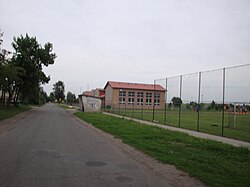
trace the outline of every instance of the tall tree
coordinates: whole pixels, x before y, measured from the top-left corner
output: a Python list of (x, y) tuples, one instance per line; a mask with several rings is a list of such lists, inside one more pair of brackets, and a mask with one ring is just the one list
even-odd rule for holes
[(76, 98), (75, 94), (71, 93), (73, 92), (68, 92), (67, 95), (67, 103), (70, 103), (71, 104), (75, 102)]
[(182, 99), (178, 97), (173, 97), (171, 101), (172, 101), (173, 105), (176, 106), (176, 107), (181, 105), (182, 103)]
[(25, 103), (33, 103), (38, 104), (40, 91), (41, 91), (40, 86), (42, 84), (48, 83), (50, 81), (50, 77), (45, 75), (43, 71), (43, 67), (46, 67), (54, 63), (56, 57), (56, 53), (52, 53), (53, 47), (51, 43), (46, 43), (43, 47), (37, 42), (36, 37), (30, 37), (27, 33), (25, 36), (15, 37), (12, 45), (15, 51), (13, 54), (12, 61), (15, 67), (19, 68), (19, 76), (18, 74), (19, 79), (16, 83), (16, 88), (15, 93), (17, 98), (20, 94), (21, 100)]
[(3, 106), (5, 101), (4, 94), (5, 77), (4, 72), (5, 72), (4, 69), (5, 60), (3, 50), (1, 47), (3, 41), (2, 36), (3, 38), (3, 34), (0, 29), (0, 107), (2, 107)]
[(11, 53), (10, 52), (6, 50), (1, 48), (1, 45), (3, 41), (2, 36), (3, 38), (3, 34), (0, 30), (0, 105), (1, 107), (5, 107), (6, 103), (6, 93), (9, 92), (8, 99), (8, 103), (10, 102), (12, 94), (13, 93), (12, 90), (14, 86), (16, 77), (16, 68), (10, 64), (10, 58), (7, 56)]
[(49, 100), (50, 102), (54, 102), (55, 101), (55, 97), (54, 92), (51, 92), (49, 96)]
[(43, 89), (44, 88), (40, 87), (39, 98), (39, 102), (40, 106), (42, 104), (44, 104), (49, 101), (49, 98), (47, 94)]
[(64, 100), (65, 96), (64, 91), (65, 93), (65, 87), (63, 82), (61, 81), (56, 82), (53, 86), (54, 94), (56, 100), (60, 103)]

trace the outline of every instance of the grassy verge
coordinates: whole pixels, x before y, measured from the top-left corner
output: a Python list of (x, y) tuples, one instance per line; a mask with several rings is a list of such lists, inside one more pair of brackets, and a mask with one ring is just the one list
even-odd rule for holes
[(77, 109), (77, 107), (64, 104), (58, 104), (59, 107), (66, 109)]
[(171, 131), (150, 126), (143, 125), (132, 121), (113, 117), (99, 113), (83, 113), (79, 112), (74, 115), (90, 123), (106, 132), (112, 134), (116, 137), (121, 138), (124, 143), (131, 145), (160, 161), (164, 163), (175, 165), (177, 168), (187, 172), (205, 183), (211, 186), (250, 186), (250, 150), (243, 148), (238, 148), (218, 142), (193, 137), (183, 133)]
[(0, 121), (11, 117), (16, 115), (20, 113), (31, 109), (31, 107), (27, 105), (19, 105), (18, 107), (10, 106), (12, 107), (3, 108), (5, 109), (0, 108)]
[[(250, 114), (237, 114), (235, 117), (236, 122), (236, 126), (234, 129), (234, 115), (231, 113), (225, 113), (224, 137), (227, 137), (244, 141), (250, 142)], [(199, 131), (220, 136), (221, 136), (222, 132), (222, 111), (201, 111), (200, 114)], [(179, 111), (175, 110), (171, 111), (166, 111), (166, 117), (165, 115), (165, 111), (161, 110), (155, 110), (154, 116), (154, 120), (162, 124), (166, 123), (168, 125), (178, 127), (179, 125)], [(136, 110), (128, 109), (121, 108), (119, 109), (115, 109), (109, 112), (117, 114), (148, 121), (153, 121), (153, 115), (152, 110), (144, 110), (134, 109)], [(197, 126), (198, 113), (191, 110), (186, 110), (181, 112), (180, 125), (181, 129), (182, 128), (188, 129), (196, 131), (198, 127)]]

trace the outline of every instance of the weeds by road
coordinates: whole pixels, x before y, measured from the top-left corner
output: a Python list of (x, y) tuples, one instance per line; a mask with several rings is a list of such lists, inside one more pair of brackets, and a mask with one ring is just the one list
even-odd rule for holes
[(4, 108), (0, 108), (0, 121), (14, 116), (20, 113), (31, 109), (31, 107), (27, 105), (19, 105), (18, 107), (14, 107), (14, 106), (7, 107), (3, 109)]
[(175, 165), (177, 168), (187, 172), (191, 175), (199, 179), (210, 186), (250, 186), (250, 150), (243, 148), (238, 148), (218, 142), (193, 137), (183, 133), (170, 131), (165, 129), (143, 125), (132, 121), (109, 116), (99, 113), (83, 113), (79, 112), (75, 114), (78, 117), (100, 129), (113, 135), (118, 138), (121, 138), (124, 143), (131, 145), (160, 161), (164, 163)]
[(66, 109), (78, 109), (78, 107), (70, 105), (64, 104), (58, 104), (59, 107)]

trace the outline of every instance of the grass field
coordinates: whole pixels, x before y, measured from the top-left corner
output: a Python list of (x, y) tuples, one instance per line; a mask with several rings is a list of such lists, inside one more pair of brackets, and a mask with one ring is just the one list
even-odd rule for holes
[[(200, 117), (199, 126), (197, 126), (197, 122), (198, 116), (197, 112), (189, 110), (185, 110), (181, 111), (180, 124), (181, 128), (189, 129), (197, 131), (197, 128), (201, 132), (222, 136), (222, 111), (200, 111)], [(223, 136), (244, 141), (250, 142), (250, 114), (236, 114), (236, 128), (233, 127), (234, 121), (234, 115), (230, 113), (225, 113), (225, 120), (223, 132)], [(159, 123), (177, 127), (179, 127), (179, 110), (169, 111), (166, 112), (166, 119), (165, 116), (165, 111), (161, 110), (155, 110), (154, 120)], [(122, 108), (109, 111), (111, 112), (122, 115), (148, 121), (153, 121), (153, 114), (152, 110), (141, 110), (123, 109)]]
[(10, 106), (12, 107), (3, 108), (5, 109), (0, 108), (0, 121), (11, 117), (16, 115), (20, 113), (31, 109), (31, 107), (26, 105), (19, 105), (18, 107)]
[(121, 138), (124, 143), (131, 145), (147, 154), (164, 163), (171, 164), (197, 178), (210, 186), (237, 186), (246, 187), (250, 186), (250, 150), (243, 148), (239, 148), (228, 145), (222, 143), (204, 139), (196, 138), (183, 133), (170, 131), (165, 129), (162, 129), (137, 123), (133, 121), (117, 118), (99, 113), (85, 113), (79, 112), (74, 115), (109, 133), (112, 134), (116, 137)]

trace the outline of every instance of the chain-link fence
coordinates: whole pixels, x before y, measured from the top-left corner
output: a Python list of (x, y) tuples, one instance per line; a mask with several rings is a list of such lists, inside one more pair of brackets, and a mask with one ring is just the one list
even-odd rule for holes
[[(163, 79), (155, 80), (155, 84), (161, 84), (166, 90), (166, 105), (165, 124), (212, 134), (224, 136), (250, 142), (250, 64), (210, 71), (201, 72)], [(157, 115), (155, 119), (157, 120)]]
[(166, 90), (165, 94), (165, 98), (161, 98), (161, 102), (165, 103), (162, 108), (156, 107), (153, 103), (151, 107), (142, 105), (139, 107), (135, 105), (137, 104), (129, 105), (127, 103), (112, 105), (109, 110), (111, 112), (117, 114), (139, 119), (156, 122), (162, 124), (213, 134), (232, 138), (250, 142), (250, 64), (246, 64), (246, 65), (201, 72), (154, 80), (154, 84), (162, 86)]

